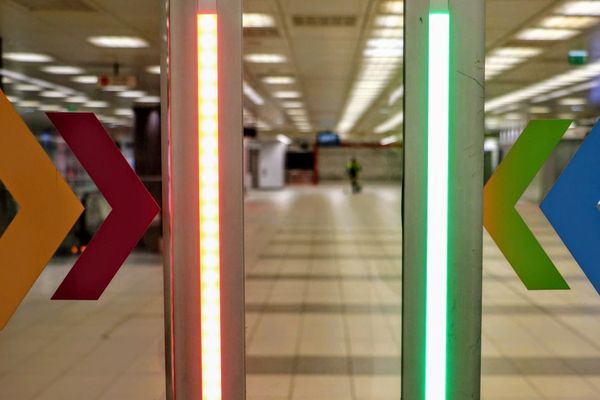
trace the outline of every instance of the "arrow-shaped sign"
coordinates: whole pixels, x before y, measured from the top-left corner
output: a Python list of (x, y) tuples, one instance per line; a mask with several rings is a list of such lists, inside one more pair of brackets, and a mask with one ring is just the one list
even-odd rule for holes
[(484, 226), (527, 288), (531, 290), (545, 289), (549, 290), (568, 289), (568, 285), (516, 210), (515, 205), (567, 130), (572, 122), (567, 120), (530, 121), (526, 128), (484, 188)]
[(153, 219), (159, 211), (159, 207), (93, 113), (47, 113), (48, 116), (113, 209), (55, 293), (52, 299), (81, 300), (97, 300), (104, 291), (144, 233)]
[(3, 93), (0, 91), (0, 120), (2, 124), (0, 135), (0, 179), (5, 185), (19, 206), (19, 211), (0, 239), (0, 330), (4, 327), (41, 272), (83, 211), (83, 207)]
[(600, 199), (600, 124), (597, 124), (588, 136), (544, 200), (541, 205), (541, 209), (578, 263), (596, 290), (600, 293), (600, 212), (597, 207)]

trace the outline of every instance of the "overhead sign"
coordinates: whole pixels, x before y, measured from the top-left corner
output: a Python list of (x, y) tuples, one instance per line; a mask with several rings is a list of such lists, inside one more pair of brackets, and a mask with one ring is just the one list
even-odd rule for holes
[(54, 300), (96, 300), (100, 297), (159, 211), (159, 207), (127, 162), (114, 142), (93, 113), (46, 113), (50, 119), (113, 209), (104, 223), (96, 233), (87, 247), (68, 274), (53, 296)]
[(541, 209), (588, 278), (599, 294), (600, 292), (600, 212), (598, 206), (600, 199), (600, 124), (596, 124), (571, 161), (541, 204)]
[(0, 330), (4, 327), (42, 271), (83, 211), (83, 207), (25, 124), (3, 93), (0, 90), (0, 178), (19, 206), (19, 211), (5, 232), (0, 237)]
[(533, 234), (515, 208), (517, 202), (559, 142), (573, 121), (567, 120), (543, 120), (530, 122), (484, 188), (484, 225), (487, 230), (526, 287), (531, 290), (545, 289), (549, 290), (568, 289), (568, 285)]

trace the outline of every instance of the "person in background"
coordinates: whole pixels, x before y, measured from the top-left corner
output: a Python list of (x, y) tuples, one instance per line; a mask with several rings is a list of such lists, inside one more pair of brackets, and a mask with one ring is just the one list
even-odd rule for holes
[(359, 183), (359, 176), (362, 169), (362, 165), (358, 162), (356, 158), (353, 157), (347, 165), (346, 170), (349, 177), (352, 188), (352, 193), (359, 193), (362, 189)]

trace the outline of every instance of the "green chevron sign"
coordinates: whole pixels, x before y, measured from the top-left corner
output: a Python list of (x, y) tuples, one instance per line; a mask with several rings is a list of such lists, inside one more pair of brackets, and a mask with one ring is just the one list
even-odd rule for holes
[(517, 202), (557, 145), (571, 124), (571, 120), (540, 120), (530, 122), (526, 128), (484, 188), (484, 225), (523, 283), (530, 290), (552, 290), (569, 289), (568, 285), (533, 234), (515, 208)]

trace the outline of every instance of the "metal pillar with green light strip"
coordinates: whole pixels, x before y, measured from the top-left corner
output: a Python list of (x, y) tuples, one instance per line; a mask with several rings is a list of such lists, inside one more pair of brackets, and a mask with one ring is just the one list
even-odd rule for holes
[(402, 398), (413, 400), (458, 400), (479, 398), (480, 376), (483, 158), (484, 0), (430, 0), (408, 0), (405, 4), (405, 154), (403, 282), (403, 301)]

